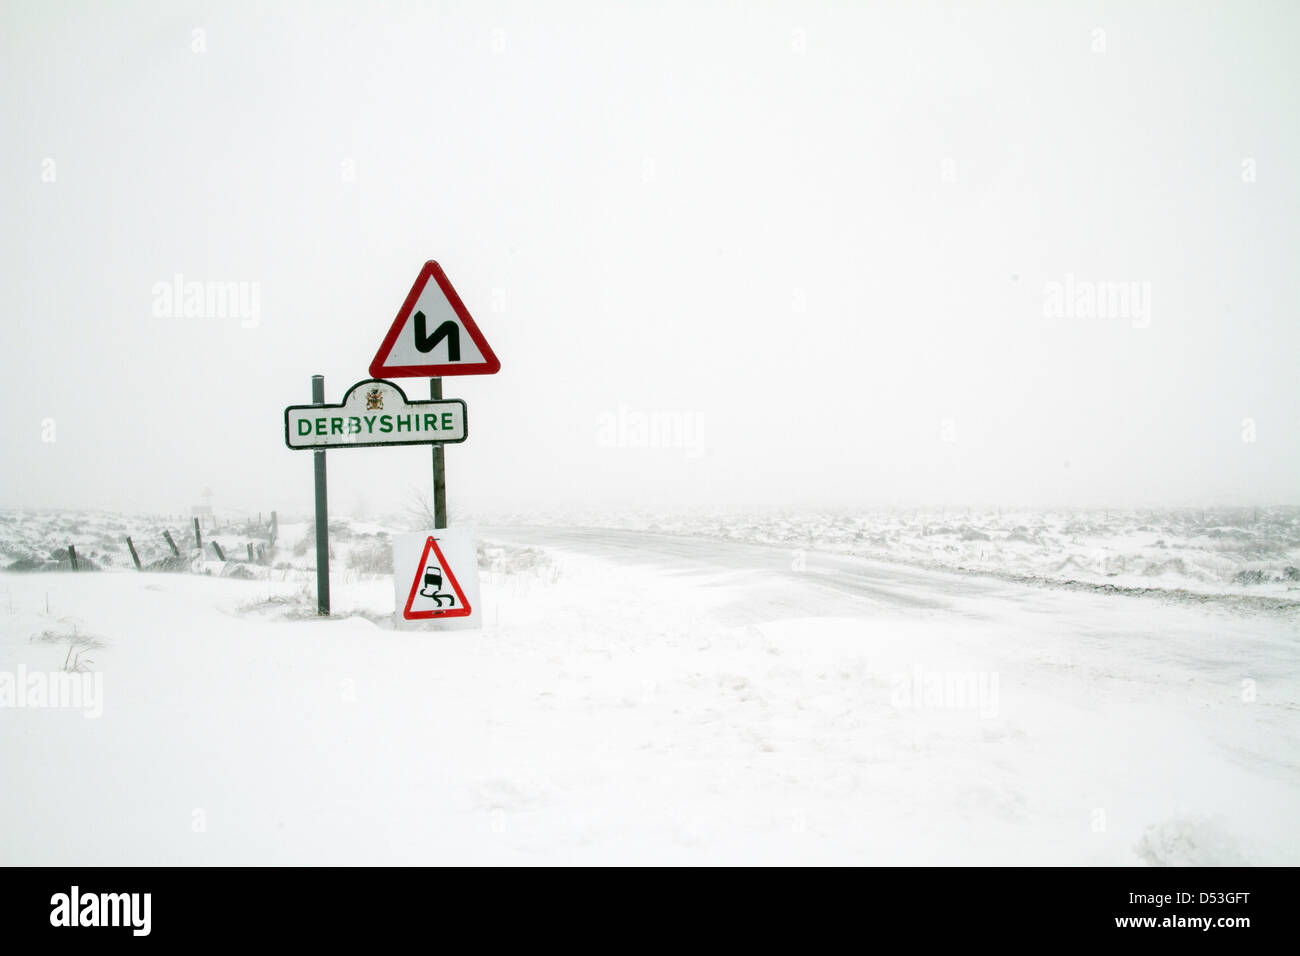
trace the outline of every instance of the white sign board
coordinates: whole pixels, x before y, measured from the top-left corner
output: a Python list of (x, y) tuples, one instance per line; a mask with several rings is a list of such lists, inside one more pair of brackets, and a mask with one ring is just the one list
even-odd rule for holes
[(481, 626), (481, 609), (479, 605), (477, 550), (473, 533), (467, 529), (443, 529), (424, 532), (394, 535), (392, 539), (394, 576), (395, 622), (398, 627), (417, 627), (427, 622), (436, 622), (439, 628), (465, 627), (474, 628)]
[(350, 388), (341, 404), (290, 406), (285, 409), (285, 441), (290, 449), (327, 449), (366, 446), (457, 443), (465, 441), (467, 434), (466, 404), (461, 400), (410, 401), (396, 383), (373, 379), (360, 382)]

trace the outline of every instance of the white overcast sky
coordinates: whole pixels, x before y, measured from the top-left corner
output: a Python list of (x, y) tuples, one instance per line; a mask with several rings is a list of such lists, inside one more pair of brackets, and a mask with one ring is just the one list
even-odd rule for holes
[[(310, 507), (312, 454), (284, 447), (283, 406), (310, 400), (310, 375), (324, 373), (330, 402), (361, 378), (424, 260), (440, 261), (502, 361), (499, 375), (445, 379), (445, 394), (467, 400), (471, 439), (447, 452), (453, 510), (571, 506), (1082, 505), (1300, 503), (1300, 3), (754, 3), (72, 3), (5, 0), (0, 17), (0, 180), (4, 469), (0, 505), (182, 510), (211, 487), (217, 507), (293, 511)], [(426, 447), (331, 452), (331, 506), (381, 508), (430, 481)], [(179, 274), (187, 281), (257, 283), (259, 321), (155, 316), (153, 287)], [(1134, 282), (1151, 293), (1147, 319), (1047, 315), (1046, 290), (1066, 283)], [(656, 414), (686, 427), (678, 447), (626, 447), (609, 422)], [(405, 381), (412, 396), (427, 397), (427, 380)]]

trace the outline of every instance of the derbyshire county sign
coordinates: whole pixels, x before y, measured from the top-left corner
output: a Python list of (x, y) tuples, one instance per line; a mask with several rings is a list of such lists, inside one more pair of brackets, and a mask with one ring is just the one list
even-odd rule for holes
[(393, 382), (371, 378), (353, 385), (338, 405), (298, 405), (285, 408), (285, 441), (289, 449), (330, 449), (344, 447), (460, 443), (467, 439), (466, 405), (461, 399), (409, 401), (401, 388)]

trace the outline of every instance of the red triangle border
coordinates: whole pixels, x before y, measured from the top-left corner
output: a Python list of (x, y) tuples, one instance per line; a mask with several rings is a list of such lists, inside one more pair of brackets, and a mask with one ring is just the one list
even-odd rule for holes
[[(472, 609), (434, 537), (429, 536), (422, 551), (416, 575), (402, 613), (404, 620), (423, 620), (441, 618), (470, 616)], [(411, 609), (424, 573), (425, 562), (431, 551), (437, 556), (440, 565), (460, 602), (460, 608), (414, 612)]]
[[(475, 374), (494, 374), (500, 370), (500, 362), (439, 264), (434, 259), (425, 263), (369, 366), (369, 373), (373, 378), (436, 377)], [(437, 283), (467, 334), (486, 360), (479, 363), (452, 363), (421, 365), (385, 365), (393, 348), (415, 305), (430, 278)]]

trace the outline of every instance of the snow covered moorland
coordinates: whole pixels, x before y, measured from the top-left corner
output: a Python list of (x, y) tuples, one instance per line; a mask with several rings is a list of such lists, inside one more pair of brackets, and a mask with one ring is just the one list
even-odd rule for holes
[(1192, 509), (1121, 511), (898, 510), (853, 512), (731, 513), (698, 512), (666, 514), (597, 512), (551, 516), (545, 523), (557, 526), (593, 526), (723, 538), (868, 557), (952, 571), (975, 572), (1028, 583), (1099, 587), (1109, 590), (1185, 592), (1187, 597), (1256, 598), (1259, 605), (1287, 607), (1300, 601), (1300, 507), (1254, 509)]
[[(340, 520), (332, 529), (333, 618), (315, 616), (312, 527), (283, 522), (273, 546), (264, 523), (227, 521), (204, 537), (202, 558), (178, 517), (0, 512), (0, 700), (4, 864), (756, 862), (812, 863), (1293, 864), (1300, 862), (1300, 590), (1295, 512), (1232, 515), (876, 514), (513, 519), (480, 522), (481, 631), (394, 631), (387, 533), (405, 528)], [(131, 534), (146, 570), (138, 573), (123, 540)], [(81, 573), (71, 574), (66, 545), (75, 545)]]

